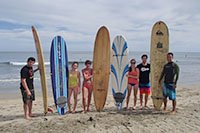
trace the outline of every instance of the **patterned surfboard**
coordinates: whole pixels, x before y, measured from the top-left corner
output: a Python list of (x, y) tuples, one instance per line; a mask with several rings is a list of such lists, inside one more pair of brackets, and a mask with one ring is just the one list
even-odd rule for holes
[(152, 29), (151, 38), (151, 50), (150, 54), (151, 58), (151, 80), (152, 98), (154, 107), (156, 110), (160, 110), (161, 107), (163, 102), (163, 97), (162, 90), (159, 86), (158, 80), (159, 80), (163, 67), (167, 60), (166, 61), (166, 56), (169, 50), (169, 34), (167, 25), (164, 22), (160, 21), (156, 23), (155, 23)]
[(57, 110), (60, 115), (64, 115), (67, 111), (67, 105), (68, 87), (68, 60), (66, 43), (64, 39), (60, 36), (56, 36), (52, 41), (51, 45), (50, 58), (51, 79), (52, 83), (52, 88), (54, 99), (55, 104), (57, 108)]
[(123, 36), (116, 36), (112, 44), (111, 61), (111, 79), (112, 93), (115, 101), (115, 105), (116, 105), (118, 109), (121, 109), (125, 98), (126, 97), (127, 87), (127, 79), (126, 75), (128, 71), (128, 48), (127, 43), (124, 38)]

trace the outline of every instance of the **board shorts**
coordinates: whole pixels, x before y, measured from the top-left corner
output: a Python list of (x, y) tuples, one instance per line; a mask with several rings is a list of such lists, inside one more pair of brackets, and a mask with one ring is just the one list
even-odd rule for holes
[(140, 95), (146, 94), (144, 95), (150, 95), (150, 83), (144, 84), (139, 83), (139, 85)]
[(28, 100), (34, 101), (35, 99), (35, 94), (34, 89), (30, 90), (31, 94), (31, 96), (28, 96), (25, 90), (26, 89), (21, 88), (20, 91), (21, 89), (22, 99), (25, 104)]
[(176, 100), (176, 89), (174, 88), (174, 84), (168, 84), (164, 83), (163, 86), (163, 95), (166, 99), (168, 96), (170, 100)]

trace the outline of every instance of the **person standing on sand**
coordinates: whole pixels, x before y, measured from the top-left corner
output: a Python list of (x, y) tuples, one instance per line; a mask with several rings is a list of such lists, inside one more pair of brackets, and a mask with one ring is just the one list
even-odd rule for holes
[(78, 91), (80, 87), (80, 72), (78, 70), (78, 62), (73, 62), (72, 64), (72, 68), (69, 72), (69, 81), (68, 86), (69, 84), (68, 95), (68, 104), (69, 112), (71, 112), (71, 103), (70, 103), (72, 92), (74, 96), (74, 105), (72, 113), (75, 113), (76, 105), (77, 105), (77, 101)]
[(164, 103), (164, 111), (166, 111), (167, 103), (167, 97), (169, 97), (169, 100), (172, 100), (172, 104), (173, 108), (172, 110), (172, 114), (175, 114), (176, 112), (176, 87), (179, 76), (179, 66), (175, 63), (173, 61), (173, 52), (172, 54), (171, 52), (167, 54), (167, 59), (168, 63), (164, 65), (164, 67), (159, 80), (159, 86), (161, 86), (161, 81), (163, 78), (164, 77), (163, 89)]
[[(86, 68), (82, 69), (83, 78), (82, 93), (83, 110), (85, 113), (86, 111), (86, 104), (87, 106), (87, 110), (89, 113), (90, 109), (89, 108), (91, 100), (92, 92), (93, 88), (92, 87), (92, 83), (93, 69), (89, 67), (91, 67), (91, 62), (90, 60), (86, 60), (85, 63)], [(87, 100), (87, 105), (86, 103)]]
[(150, 81), (149, 77), (150, 73), (150, 65), (151, 64), (147, 63), (148, 56), (145, 54), (141, 56), (142, 61), (143, 62), (138, 65), (137, 66), (138, 70), (139, 68), (139, 82), (140, 98), (140, 109), (144, 108), (143, 107), (143, 94), (145, 94), (145, 100), (144, 107), (147, 108), (148, 108), (147, 104), (148, 100), (148, 96), (150, 95)]
[(35, 62), (35, 58), (31, 57), (29, 57), (27, 61), (27, 65), (26, 65), (22, 68), (20, 72), (21, 80), (20, 86), (23, 102), (24, 115), (25, 119), (29, 119), (33, 116), (32, 113), (32, 103), (35, 99), (34, 87), (33, 83), (34, 77), (34, 72), (35, 72), (39, 69), (33, 70), (33, 65)]
[(132, 65), (129, 67), (129, 71), (127, 75), (126, 75), (128, 78), (128, 83), (127, 87), (128, 89), (128, 93), (126, 101), (126, 109), (128, 109), (128, 106), (131, 93), (133, 87), (134, 95), (134, 106), (133, 108), (135, 111), (136, 107), (137, 98), (138, 86), (139, 74), (139, 70), (140, 69), (136, 68), (135, 63), (136, 65), (136, 61), (135, 59), (131, 59), (130, 64)]

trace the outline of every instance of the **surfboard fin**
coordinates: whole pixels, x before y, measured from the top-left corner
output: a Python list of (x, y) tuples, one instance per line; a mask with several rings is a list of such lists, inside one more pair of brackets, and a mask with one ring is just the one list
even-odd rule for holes
[(117, 94), (113, 88), (112, 90), (113, 96), (115, 101), (115, 105), (116, 105), (118, 110), (121, 110), (122, 109), (122, 105), (124, 100), (126, 96), (126, 90), (125, 88), (124, 93), (120, 92), (117, 92)]

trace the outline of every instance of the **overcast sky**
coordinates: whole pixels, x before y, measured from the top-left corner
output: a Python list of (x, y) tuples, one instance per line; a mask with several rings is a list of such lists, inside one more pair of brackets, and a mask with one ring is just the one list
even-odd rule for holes
[(177, 52), (177, 51), (200, 52), (200, 0), (143, 0), (64, 0), (0, 0), (0, 51), (35, 51), (34, 41), (32, 36), (31, 27), (33, 25), (37, 28), (44, 51), (49, 51), (50, 49), (51, 41), (55, 35), (62, 35), (65, 39), (68, 46), (68, 50), (73, 51), (92, 51), (97, 30), (103, 25), (107, 26), (110, 32), (111, 43), (116, 35), (123, 35), (126, 39), (129, 47), (129, 51), (149, 51), (150, 47), (150, 39), (152, 26), (157, 21), (162, 20), (168, 25), (170, 37), (170, 51)]

